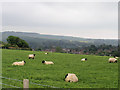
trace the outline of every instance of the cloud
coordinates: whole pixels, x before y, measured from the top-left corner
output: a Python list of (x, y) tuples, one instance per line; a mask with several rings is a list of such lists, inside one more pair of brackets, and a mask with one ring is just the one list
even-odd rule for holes
[[(118, 16), (117, 7), (117, 3), (115, 2), (91, 2), (85, 2), (87, 3), (81, 2), (77, 3), (75, 2), (69, 3), (61, 2), (63, 3), (59, 3), (51, 2), (53, 3), (48, 2), (46, 3), (15, 3), (9, 4), (11, 3), (5, 4), (3, 6), (3, 13), (2, 11), (3, 19), (3, 30), (14, 28), (17, 31), (21, 30), (24, 31), (30, 31), (28, 30), (35, 32), (51, 34), (70, 35), (75, 36), (97, 38), (117, 38), (117, 20), (118, 22), (117, 14)], [(95, 37), (98, 36), (93, 33), (96, 32), (100, 32), (101, 35), (99, 37)], [(106, 31), (108, 35), (103, 35)], [(79, 34), (83, 33), (82, 34), (84, 35), (77, 35)], [(89, 31), (89, 34), (85, 34), (88, 33)], [(72, 32), (74, 33), (69, 33)]]

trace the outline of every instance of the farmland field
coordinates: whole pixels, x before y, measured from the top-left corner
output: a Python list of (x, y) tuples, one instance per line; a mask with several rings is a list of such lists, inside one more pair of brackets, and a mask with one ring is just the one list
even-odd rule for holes
[[(23, 87), (23, 85), (22, 81), (20, 81), (10, 80), (13, 79), (21, 80), (25, 79), (29, 79), (29, 81), (35, 83), (39, 84), (41, 85), (31, 84), (28, 86), (31, 88), (51, 88), (49, 86), (52, 86), (60, 88), (117, 88), (118, 86), (118, 63), (108, 63), (108, 56), (104, 56), (86, 55), (73, 54), (61, 53), (50, 53), (47, 55), (43, 54), (46, 52), (36, 51), (34, 51), (36, 55), (35, 59), (28, 59), (28, 54), (32, 54), (33, 52), (33, 51), (17, 50), (7, 50), (3, 49), (2, 52), (2, 76), (7, 78), (4, 78), (2, 79), (2, 83), (4, 83), (10, 85), (21, 87)], [(65, 83), (64, 78), (67, 73), (74, 73), (78, 77), (79, 81), (75, 83), (66, 82)], [(26, 61), (26, 64), (23, 66), (12, 66), (12, 63), (16, 61), (22, 61), (22, 60)], [(52, 61), (56, 64), (52, 65), (45, 65), (41, 63), (43, 61), (41, 60)], [(83, 58), (87, 58), (88, 60), (85, 62), (81, 62), (82, 57)], [(11, 86), (3, 85), (3, 87), (8, 88), (12, 88)], [(6, 79), (8, 78), (12, 78), (10, 79)], [(43, 86), (45, 85), (49, 85), (47, 86)]]

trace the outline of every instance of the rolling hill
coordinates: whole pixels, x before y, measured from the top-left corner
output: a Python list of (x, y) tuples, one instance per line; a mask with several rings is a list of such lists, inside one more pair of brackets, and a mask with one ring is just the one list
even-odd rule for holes
[(104, 44), (117, 46), (118, 42), (118, 40), (116, 39), (93, 39), (81, 38), (68, 36), (64, 36), (50, 35), (46, 35), (37, 33), (23, 32), (5, 31), (7, 32), (1, 32), (0, 33), (2, 33), (2, 41), (5, 42), (6, 42), (6, 38), (11, 35), (20, 37), (21, 38), (28, 42), (31, 48), (47, 48), (59, 46), (63, 48), (73, 48), (87, 46), (94, 44), (95, 45), (99, 45)]

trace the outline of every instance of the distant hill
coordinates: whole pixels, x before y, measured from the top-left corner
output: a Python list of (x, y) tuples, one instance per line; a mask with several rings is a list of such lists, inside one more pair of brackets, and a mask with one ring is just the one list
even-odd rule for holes
[(81, 38), (77, 37), (65, 36), (49, 35), (47, 35), (36, 33), (22, 32), (6, 31), (7, 32), (0, 32), (1, 33), (2, 33), (2, 41), (5, 42), (6, 42), (6, 38), (11, 35), (20, 37), (21, 38), (28, 42), (32, 49), (33, 48), (47, 48), (59, 46), (63, 48), (73, 48), (87, 46), (92, 45), (90, 44), (99, 45), (104, 44), (108, 45), (112, 45), (117, 46), (118, 44), (118, 40), (116, 39), (93, 39)]

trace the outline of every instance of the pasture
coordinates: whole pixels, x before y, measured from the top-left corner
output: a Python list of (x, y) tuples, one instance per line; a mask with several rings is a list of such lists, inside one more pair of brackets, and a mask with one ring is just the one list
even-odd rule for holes
[[(31, 84), (28, 86), (31, 88), (49, 88), (51, 87), (43, 86), (42, 85), (47, 85), (56, 87), (61, 88), (117, 88), (118, 86), (118, 63), (108, 63), (109, 56), (105, 56), (85, 55), (74, 54), (60, 53), (50, 53), (46, 55), (45, 52), (35, 51), (34, 52), (36, 54), (35, 59), (28, 59), (28, 55), (34, 53), (32, 52), (34, 51), (16, 50), (7, 50), (3, 49), (2, 52), (2, 76), (5, 77), (20, 80), (27, 79), (31, 82), (39, 84), (43, 84), (41, 85)], [(75, 83), (66, 82), (65, 83), (64, 78), (67, 73), (74, 73), (78, 77), (79, 81)], [(22, 87), (23, 87), (23, 83), (18, 81), (14, 81), (7, 79), (3, 78), (2, 81), (4, 83), (15, 86)], [(23, 66), (12, 66), (12, 63), (18, 61), (22, 61), (22, 60), (26, 61), (26, 64)], [(52, 65), (45, 65), (41, 63), (43, 61), (41, 60), (52, 61), (56, 64)], [(83, 58), (87, 58), (88, 60), (84, 62), (81, 62), (82, 57)], [(12, 88), (12, 87), (4, 85), (3, 86), (3, 87), (8, 88)]]

